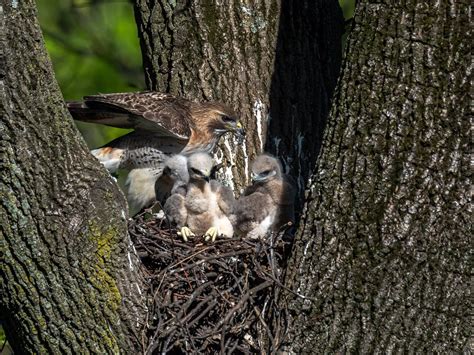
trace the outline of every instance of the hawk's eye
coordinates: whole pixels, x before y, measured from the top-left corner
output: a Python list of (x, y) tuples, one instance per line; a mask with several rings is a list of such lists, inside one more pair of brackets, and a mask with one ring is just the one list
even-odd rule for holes
[(265, 170), (267, 171), (263, 171), (261, 174), (261, 175), (265, 176), (270, 174), (271, 172), (271, 170)]
[(224, 122), (229, 123), (233, 123), (235, 121), (234, 118), (224, 115), (221, 116), (221, 117)]

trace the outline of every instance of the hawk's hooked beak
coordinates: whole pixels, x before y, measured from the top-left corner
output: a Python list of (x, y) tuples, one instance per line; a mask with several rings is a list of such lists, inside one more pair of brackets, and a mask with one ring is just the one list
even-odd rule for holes
[(234, 128), (233, 127), (233, 131), (237, 136), (239, 143), (242, 143), (245, 138), (245, 131), (241, 123), (242, 122), (237, 122)]
[(215, 131), (220, 134), (224, 134), (228, 132), (230, 132), (236, 135), (238, 139), (240, 145), (243, 141), (245, 137), (245, 131), (241, 123), (242, 122), (237, 122), (233, 121), (235, 122), (227, 123), (224, 127), (226, 128), (222, 129), (216, 129)]

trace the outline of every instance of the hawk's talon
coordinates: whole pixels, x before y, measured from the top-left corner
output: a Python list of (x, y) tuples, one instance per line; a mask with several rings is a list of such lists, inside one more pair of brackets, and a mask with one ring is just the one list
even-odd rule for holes
[(213, 243), (215, 240), (219, 233), (217, 227), (212, 227), (208, 229), (204, 235), (205, 239), (205, 241), (209, 241), (210, 239)]
[(190, 228), (186, 227), (182, 227), (178, 232), (177, 234), (182, 237), (185, 242), (187, 242), (189, 237), (194, 237), (195, 235), (191, 230)]

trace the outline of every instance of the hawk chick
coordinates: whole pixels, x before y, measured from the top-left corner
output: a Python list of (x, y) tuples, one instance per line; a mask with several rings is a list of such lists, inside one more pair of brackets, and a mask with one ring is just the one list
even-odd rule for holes
[(235, 210), (232, 218), (238, 234), (252, 238), (257, 238), (265, 236), (268, 232), (277, 230), (286, 223), (290, 222), (294, 222), (294, 209), (295, 189), (285, 176), (283, 176), (281, 166), (277, 159), (267, 154), (262, 154), (256, 158), (251, 167), (252, 177), (253, 184), (245, 189), (243, 196), (236, 202)]
[(168, 159), (165, 165), (162, 176), (157, 181), (156, 185), (162, 185), (157, 188), (157, 199), (161, 191), (165, 190), (164, 184), (167, 190), (169, 188), (170, 195), (162, 205), (164, 213), (166, 214), (170, 222), (179, 226), (185, 226), (187, 214), (185, 204), (185, 198), (187, 190), (187, 185), (189, 181), (189, 175), (187, 167), (187, 158), (182, 155), (177, 155)]
[(235, 200), (232, 191), (215, 180), (210, 180), (213, 163), (211, 156), (205, 153), (196, 153), (189, 156), (187, 165), (188, 169), (189, 177), (186, 194), (183, 199), (177, 198), (176, 194), (170, 197), (166, 204), (165, 212), (173, 211), (172, 219), (176, 222), (182, 236), (185, 241), (191, 236), (196, 234), (205, 236), (206, 241), (210, 240), (214, 241), (218, 235), (223, 235), (230, 238), (233, 236), (233, 226), (228, 217), (232, 212)]
[(187, 160), (186, 156), (178, 154), (168, 158), (165, 162), (162, 174), (157, 180), (155, 184), (155, 190), (156, 198), (160, 203), (163, 206), (169, 197), (174, 194), (179, 194), (185, 197), (186, 191), (186, 186), (189, 181), (189, 174), (187, 168)]
[(112, 173), (122, 168), (129, 171), (127, 182), (129, 202), (132, 208), (140, 210), (153, 202), (155, 198), (155, 182), (162, 172), (164, 162), (168, 156), (180, 153), (188, 155), (198, 151), (211, 152), (221, 136), (227, 132), (233, 132), (243, 138), (244, 131), (234, 112), (228, 107), (220, 103), (212, 102), (199, 103), (167, 94), (149, 91), (148, 92), (108, 94), (83, 97), (83, 101), (67, 103), (68, 108), (74, 119), (81, 121), (97, 123), (122, 128), (133, 128), (134, 131), (112, 141), (100, 148), (92, 150), (92, 154)]

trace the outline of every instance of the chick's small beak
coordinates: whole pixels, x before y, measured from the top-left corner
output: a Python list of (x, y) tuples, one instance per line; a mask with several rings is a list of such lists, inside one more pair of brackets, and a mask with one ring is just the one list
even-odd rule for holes
[(259, 182), (265, 179), (265, 178), (260, 175), (252, 173), (251, 176), (252, 183), (253, 182)]
[(209, 170), (204, 171), (203, 179), (207, 182), (211, 181), (210, 180), (210, 176), (212, 171), (212, 168), (211, 170), (207, 171)]

